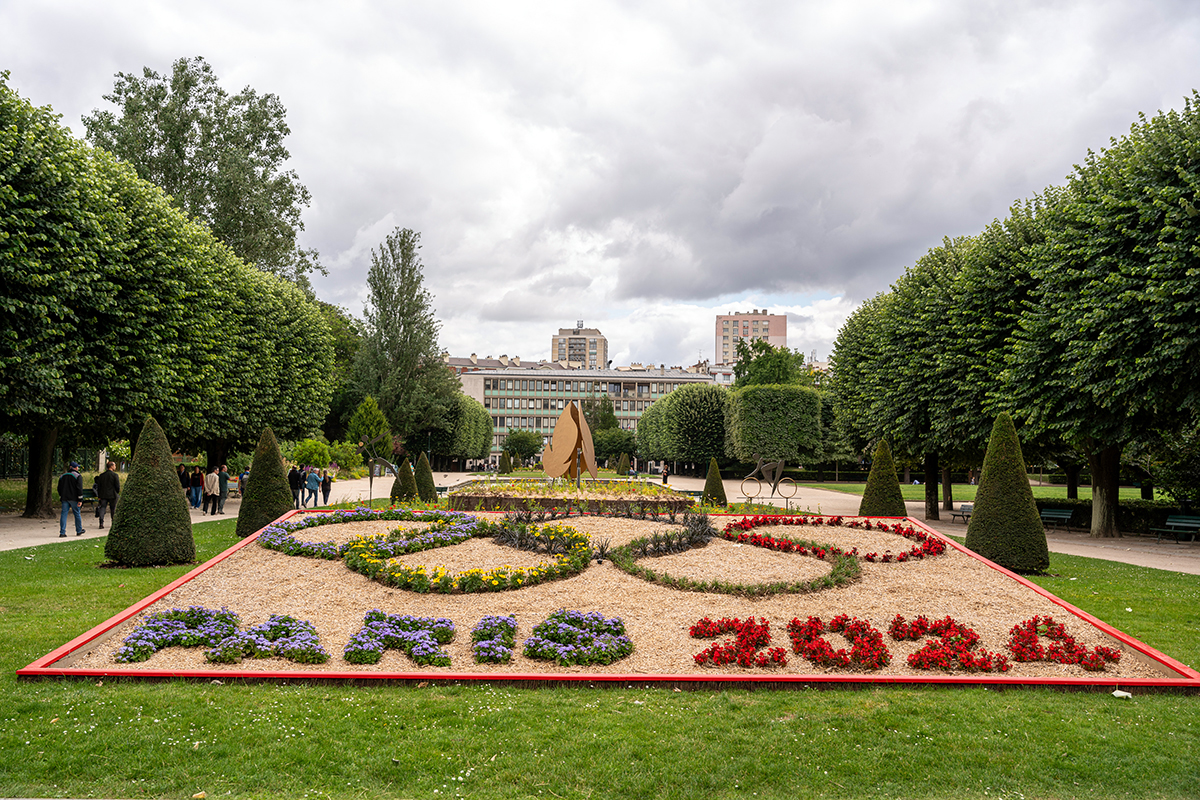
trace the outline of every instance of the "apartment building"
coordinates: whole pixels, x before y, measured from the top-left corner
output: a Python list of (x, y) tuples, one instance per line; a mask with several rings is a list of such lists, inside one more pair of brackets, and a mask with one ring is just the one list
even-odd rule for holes
[(737, 341), (744, 339), (752, 341), (762, 339), (777, 348), (787, 346), (787, 315), (770, 315), (767, 309), (755, 309), (749, 312), (734, 312), (716, 317), (715, 332), (715, 363), (720, 364), (734, 364), (737, 360)]
[(589, 397), (605, 397), (613, 403), (616, 416), (622, 428), (635, 431), (640, 417), (654, 402), (682, 386), (694, 383), (714, 383), (714, 376), (706, 372), (693, 372), (675, 368), (655, 368), (582, 369), (560, 370), (546, 369), (482, 370), (461, 374), (462, 392), (482, 403), (492, 416), (494, 428), (492, 459), (497, 461), (507, 434), (515, 430), (533, 430), (549, 441), (558, 418), (570, 400), (580, 402)]
[(583, 321), (579, 319), (575, 328), (561, 328), (556, 335), (552, 337), (550, 361), (564, 363), (574, 367), (589, 369), (605, 369), (608, 365), (608, 345), (606, 337), (597, 329), (583, 327)]

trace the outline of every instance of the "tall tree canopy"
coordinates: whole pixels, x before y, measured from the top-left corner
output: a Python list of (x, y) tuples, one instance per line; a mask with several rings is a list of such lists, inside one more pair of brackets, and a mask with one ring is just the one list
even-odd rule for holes
[(815, 381), (814, 371), (806, 364), (803, 354), (783, 346), (776, 348), (764, 339), (757, 339), (748, 344), (746, 339), (739, 339), (736, 347), (737, 361), (734, 367), (735, 388), (753, 385), (782, 384), (798, 383), (811, 386)]
[(245, 262), (291, 280), (304, 282), (306, 273), (319, 268), (316, 251), (298, 248), (297, 233), (303, 230), (302, 209), (310, 204), (310, 195), (293, 171), (283, 169), (290, 155), (283, 142), (289, 132), (285, 108), (274, 93), (259, 94), (248, 86), (231, 97), (219, 84), (214, 71), (202, 57), (175, 60), (170, 76), (143, 67), (142, 76), (118, 72), (112, 93), (104, 96), (118, 111), (96, 109), (83, 119), (89, 141), (134, 166), (139, 176), (163, 188), (188, 216), (202, 221)]
[(322, 323), (308, 299), (293, 286), (244, 265), (203, 226), (185, 218), (159, 190), (105, 151), (93, 150), (74, 140), (49, 109), (36, 109), (0, 81), (0, 309), (0, 430), (28, 435), (31, 459), (26, 515), (49, 515), (51, 458), (55, 445), (88, 445), (127, 437), (148, 414), (156, 417), (175, 442), (253, 441), (255, 427), (275, 421), (290, 433), (306, 433), (325, 415), (329, 348), (320, 341), (300, 343), (298, 336), (311, 331), (320, 336)]
[(357, 362), (360, 390), (376, 397), (395, 435), (405, 440), (419, 432), (445, 428), (461, 385), (457, 377), (441, 361), (438, 343), (439, 324), (434, 316), (431, 294), (423, 286), (423, 268), (418, 254), (420, 234), (408, 229), (397, 228), (371, 256), (371, 266), (367, 275), (368, 301), (364, 311), (365, 331)]

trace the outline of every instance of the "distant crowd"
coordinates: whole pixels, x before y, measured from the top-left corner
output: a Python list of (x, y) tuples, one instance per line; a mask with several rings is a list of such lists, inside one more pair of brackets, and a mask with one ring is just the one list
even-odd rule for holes
[[(307, 467), (302, 470), (293, 466), (288, 475), (288, 481), (293, 497), (295, 508), (307, 507), (310, 499), (314, 508), (320, 505), (328, 505), (332, 481), (327, 469), (318, 471), (315, 467)], [(322, 499), (318, 504), (318, 491), (320, 491)]]

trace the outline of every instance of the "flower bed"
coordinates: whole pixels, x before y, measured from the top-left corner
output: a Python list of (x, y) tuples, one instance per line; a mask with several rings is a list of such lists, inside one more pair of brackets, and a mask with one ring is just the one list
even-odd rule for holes
[(522, 511), (548, 515), (552, 518), (577, 514), (612, 514), (639, 515), (680, 514), (694, 505), (692, 498), (655, 483), (638, 481), (585, 481), (578, 487), (571, 481), (545, 479), (496, 482), (474, 482), (465, 488), (449, 493), (448, 500), (450, 508), (462, 511)]
[(633, 644), (626, 634), (625, 625), (620, 618), (606, 618), (598, 612), (587, 613), (563, 609), (555, 612), (533, 629), (533, 635), (525, 640), (523, 650), (526, 657), (534, 659), (552, 661), (561, 666), (574, 665), (608, 665), (633, 653)]
[(756, 528), (766, 526), (843, 526), (855, 529), (884, 531), (917, 541), (918, 545), (898, 554), (871, 552), (860, 556), (856, 547), (847, 554), (861, 557), (865, 561), (882, 563), (903, 562), (941, 555), (945, 552), (945, 541), (902, 523), (872, 522), (871, 520), (858, 518), (847, 520), (840, 516), (824, 517), (801, 516), (797, 517), (759, 515), (728, 523), (722, 533), (725, 539), (781, 549), (791, 553), (789, 540), (773, 540), (769, 537), (759, 536), (757, 540), (746, 533)]
[(213, 610), (198, 606), (185, 609), (175, 609), (151, 615), (145, 623), (134, 630), (123, 642), (121, 648), (113, 655), (116, 661), (126, 663), (146, 661), (155, 653), (169, 647), (209, 647), (205, 654), (206, 660), (216, 663), (237, 663), (245, 656), (260, 658), (279, 656), (298, 663), (319, 664), (328, 660), (328, 654), (320, 644), (316, 631), (311, 623), (288, 616), (272, 615), (267, 622), (245, 630), (238, 630), (239, 616), (225, 609)]
[(364, 616), (362, 629), (350, 639), (344, 649), (343, 658), (348, 662), (358, 664), (374, 664), (379, 662), (385, 650), (394, 649), (404, 652), (418, 665), (446, 666), (450, 665), (450, 657), (440, 645), (451, 642), (455, 634), (455, 625), (451, 620), (443, 618), (420, 618), (409, 615), (389, 615), (375, 608)]

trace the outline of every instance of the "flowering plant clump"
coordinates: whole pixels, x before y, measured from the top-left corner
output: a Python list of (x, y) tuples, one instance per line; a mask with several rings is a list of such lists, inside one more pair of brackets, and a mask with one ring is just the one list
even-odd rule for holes
[[(424, 593), (433, 592), (449, 593), (493, 592), (533, 585), (578, 574), (588, 567), (591, 557), (590, 541), (586, 535), (562, 525), (549, 525), (539, 530), (537, 526), (529, 526), (534, 535), (550, 542), (550, 551), (556, 554), (553, 561), (543, 562), (531, 568), (516, 568), (506, 565), (489, 570), (471, 569), (453, 574), (443, 566), (408, 565), (398, 561), (396, 547), (389, 547), (377, 537), (359, 537), (351, 542), (346, 554), (346, 563), (348, 567), (388, 586)], [(419, 541), (418, 550), (454, 544), (456, 536), (494, 535), (504, 527), (476, 520), (468, 533), (452, 530), (415, 537)]]
[[(843, 614), (833, 618), (827, 626), (817, 617), (811, 616), (803, 623), (797, 617), (788, 623), (787, 629), (793, 644), (793, 651), (819, 666), (830, 667), (843, 667), (856, 666), (870, 670), (878, 670), (889, 663), (891, 656), (883, 640), (882, 634), (867, 621)], [(852, 642), (852, 648), (848, 653), (844, 648), (835, 650), (823, 635), (827, 631), (833, 633), (841, 633)]]
[(204, 655), (210, 661), (220, 663), (236, 663), (245, 656), (260, 658), (279, 656), (295, 662), (315, 664), (324, 663), (329, 659), (327, 651), (321, 646), (314, 626), (309, 622), (285, 615), (272, 615), (266, 622), (248, 629), (236, 632), (220, 641)]
[(980, 637), (974, 630), (948, 616), (932, 622), (922, 615), (909, 622), (899, 613), (891, 622), (889, 633), (894, 640), (915, 640), (932, 635), (922, 648), (908, 657), (908, 664), (914, 668), (927, 670), (938, 669), (949, 672), (960, 669), (970, 672), (1005, 672), (1011, 668), (1004, 655), (984, 650), (976, 650)]
[[(395, 551), (393, 555), (461, 542), (473, 535), (484, 535), (474, 530), (481, 522), (466, 513), (434, 510), (424, 511), (406, 509), (372, 510), (364, 507), (352, 510), (338, 511), (288, 520), (267, 527), (257, 536), (260, 546), (294, 556), (302, 556), (335, 560), (344, 556), (354, 543), (340, 544), (331, 541), (321, 542), (301, 542), (293, 536), (296, 531), (326, 525), (358, 521), (415, 521), (431, 523), (431, 527), (416, 536), (407, 536), (412, 532), (400, 529), (382, 537), (358, 537), (384, 539)], [(447, 531), (462, 534), (456, 541), (444, 541), (436, 536)]]
[[(1067, 633), (1065, 627), (1048, 615), (1034, 617), (1019, 623), (1010, 630), (1009, 648), (1016, 661), (1027, 662), (1044, 660), (1064, 664), (1078, 664), (1087, 671), (1104, 671), (1106, 663), (1116, 663), (1120, 660), (1121, 651), (1104, 646), (1096, 646), (1090, 651)], [(1039, 640), (1042, 635), (1053, 642), (1044, 648)]]
[(185, 609), (178, 608), (152, 614), (145, 623), (134, 630), (125, 640), (114, 656), (116, 661), (125, 663), (142, 662), (158, 651), (171, 646), (189, 647), (212, 646), (234, 633), (239, 623), (238, 615), (225, 609), (211, 610), (196, 605)]
[[(904, 562), (944, 554), (946, 546), (944, 540), (900, 523), (873, 522), (869, 519), (854, 519), (846, 521), (840, 516), (824, 517), (759, 515), (728, 523), (723, 533), (726, 539), (791, 552), (786, 539), (779, 540), (763, 536), (759, 541), (745, 535), (750, 531), (762, 526), (843, 525), (857, 529), (878, 530), (895, 534), (920, 543), (907, 551), (897, 554), (871, 552), (859, 557), (869, 562)], [(795, 551), (805, 555), (805, 550), (796, 543), (792, 543), (796, 545)], [(849, 551), (848, 555), (859, 555), (856, 548)], [(819, 558), (825, 557), (814, 552)]]
[(626, 635), (623, 621), (619, 618), (606, 618), (598, 612), (585, 613), (580, 611), (561, 609), (536, 626), (524, 643), (524, 655), (529, 658), (554, 661), (563, 666), (574, 664), (585, 665), (610, 664), (633, 653), (633, 644)]
[(515, 616), (484, 616), (472, 631), (471, 637), (473, 644), (472, 650), (477, 663), (508, 663), (511, 659), (514, 646), (517, 623)]
[[(660, 555), (706, 546), (709, 537), (691, 534), (687, 531), (638, 539), (613, 550), (610, 557), (614, 565), (631, 575), (650, 582), (686, 591), (710, 592), (758, 597), (782, 593), (808, 593), (847, 584), (857, 580), (861, 573), (854, 551), (846, 552), (832, 545), (752, 534), (744, 525), (751, 520), (747, 519), (737, 523), (730, 523), (720, 535), (727, 540), (830, 561), (832, 565), (829, 574), (804, 581), (751, 584), (735, 584), (718, 580), (700, 581), (656, 571), (637, 562), (637, 557)], [(754, 520), (786, 518), (758, 517)]]
[(450, 666), (450, 655), (440, 646), (451, 641), (456, 633), (453, 621), (444, 618), (416, 617), (409, 615), (388, 615), (376, 608), (364, 616), (363, 627), (350, 639), (344, 649), (343, 658), (350, 663), (363, 664), (374, 664), (380, 661), (384, 651), (390, 648), (404, 651), (417, 665)]
[(692, 657), (697, 665), (710, 664), (717, 666), (733, 663), (745, 667), (765, 667), (784, 666), (787, 662), (786, 650), (782, 647), (766, 648), (771, 639), (769, 621), (760, 617), (757, 623), (752, 616), (744, 620), (724, 618), (716, 622), (705, 616), (689, 629), (689, 635), (694, 638), (710, 638), (733, 632), (737, 637), (733, 640), (714, 644)]

